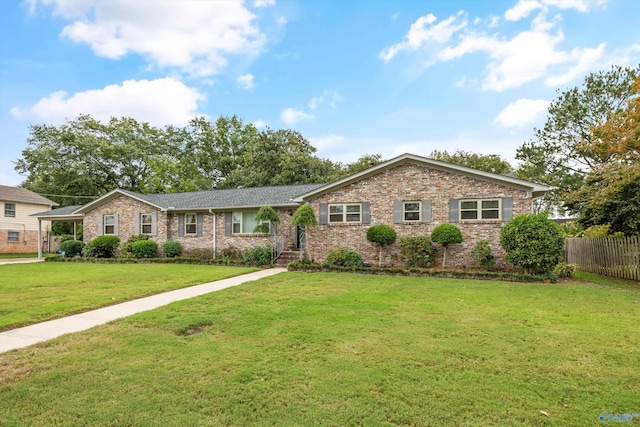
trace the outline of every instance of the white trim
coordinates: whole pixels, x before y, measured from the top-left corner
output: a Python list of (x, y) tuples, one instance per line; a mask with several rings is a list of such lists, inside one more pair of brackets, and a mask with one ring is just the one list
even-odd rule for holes
[[(362, 203), (329, 203), (327, 209), (327, 224), (362, 224)], [(347, 218), (348, 215), (355, 215), (355, 212), (348, 212), (348, 206), (358, 206), (359, 210), (357, 214), (359, 218), (358, 221), (349, 221)], [(333, 213), (331, 212), (331, 208), (338, 206), (343, 208), (343, 212)], [(342, 215), (342, 221), (332, 221), (331, 219), (332, 215)]]
[[(422, 214), (422, 202), (419, 200), (412, 201), (414, 200), (410, 201), (402, 201), (402, 222), (405, 223), (420, 223), (422, 220), (423, 215)], [(419, 218), (410, 220), (406, 219), (406, 214), (409, 213), (414, 213), (417, 211), (407, 211), (406, 209), (406, 205), (408, 204), (416, 204), (418, 207), (417, 214), (418, 212), (418, 217)]]

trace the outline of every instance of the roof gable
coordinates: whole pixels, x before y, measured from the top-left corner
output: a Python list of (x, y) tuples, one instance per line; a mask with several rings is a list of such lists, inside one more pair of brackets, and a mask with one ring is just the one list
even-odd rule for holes
[(10, 202), (14, 202), (45, 205), (50, 206), (56, 206), (59, 204), (25, 188), (0, 185), (0, 200)]
[(346, 186), (363, 180), (404, 164), (413, 164), (447, 172), (462, 175), (481, 180), (524, 190), (532, 197), (537, 197), (542, 195), (551, 189), (550, 187), (515, 178), (511, 176), (497, 174), (435, 160), (411, 154), (404, 154), (333, 183), (322, 186), (302, 195), (295, 199), (298, 202), (303, 202), (312, 197), (316, 197), (339, 189)]

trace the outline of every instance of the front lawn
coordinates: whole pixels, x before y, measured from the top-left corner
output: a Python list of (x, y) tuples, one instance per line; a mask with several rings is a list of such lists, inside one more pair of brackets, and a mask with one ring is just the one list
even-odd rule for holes
[(14, 328), (122, 302), (149, 295), (226, 278), (257, 270), (248, 268), (191, 265), (155, 264), (101, 264), (59, 263), (30, 263), (20, 264), (0, 265), (0, 331)]
[(341, 273), (286, 273), (139, 314), (87, 331), (0, 355), (0, 409), (3, 425), (267, 425), (290, 426), (298, 425), (571, 426), (599, 425), (600, 413), (623, 414), (640, 412), (640, 335), (640, 290), (584, 283), (536, 284), (407, 277), (364, 276)]

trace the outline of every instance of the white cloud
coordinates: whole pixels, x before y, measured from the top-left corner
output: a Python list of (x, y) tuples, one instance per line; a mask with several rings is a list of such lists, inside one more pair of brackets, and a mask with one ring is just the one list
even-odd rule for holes
[(338, 91), (325, 89), (323, 92), (323, 94), (312, 98), (309, 102), (309, 109), (315, 109), (321, 104), (325, 103), (333, 108), (337, 107), (337, 104), (344, 101), (344, 98)]
[(503, 127), (512, 128), (519, 128), (533, 124), (547, 111), (550, 103), (548, 100), (538, 99), (520, 99), (515, 102), (511, 103), (501, 111), (493, 122)]
[(548, 86), (553, 87), (565, 85), (577, 77), (581, 76), (598, 67), (600, 61), (604, 54), (606, 43), (602, 43), (596, 48), (576, 49), (570, 54), (576, 61), (576, 65), (563, 74), (562, 75), (550, 76), (545, 79), (545, 84)]
[(96, 55), (117, 60), (129, 54), (141, 55), (152, 65), (158, 67), (170, 67), (194, 76), (209, 76), (217, 73), (227, 65), (228, 57), (232, 55), (254, 56), (259, 54), (266, 42), (266, 38), (255, 24), (256, 16), (248, 10), (242, 2), (230, 1), (141, 1), (119, 0), (30, 0), (32, 7), (39, 3), (54, 6), (53, 12), (73, 21), (63, 28), (61, 35), (75, 42), (89, 44)]
[(285, 25), (288, 22), (286, 18), (287, 17), (281, 16), (277, 18), (276, 23), (281, 26)]
[(296, 110), (293, 108), (287, 108), (281, 112), (281, 119), (285, 124), (292, 125), (302, 120), (312, 119), (314, 116), (306, 113), (300, 110)]
[(254, 0), (253, 5), (253, 7), (258, 8), (268, 7), (271, 6), (275, 5), (275, 0)]
[(453, 34), (467, 26), (466, 20), (459, 21), (457, 20), (463, 16), (463, 12), (459, 12), (456, 16), (451, 16), (441, 22), (434, 24), (437, 20), (436, 15), (430, 14), (421, 17), (411, 25), (408, 32), (402, 41), (382, 50), (379, 55), (385, 62), (388, 62), (401, 51), (410, 50), (408, 51), (416, 50), (431, 42), (442, 43), (449, 41)]
[(266, 128), (269, 124), (269, 123), (270, 122), (259, 119), (255, 121), (254, 120), (253, 125), (258, 129)]
[(587, 12), (591, 9), (592, 5), (601, 6), (606, 4), (607, 0), (519, 0), (517, 4), (505, 12), (504, 17), (510, 21), (516, 21), (528, 17), (531, 12), (539, 9), (548, 10), (549, 7), (554, 7), (563, 10), (574, 9), (580, 12)]
[(251, 74), (247, 74), (245, 75), (239, 76), (236, 81), (240, 85), (246, 90), (248, 91), (254, 88), (254, 76)]
[(344, 137), (340, 135), (331, 134), (323, 136), (317, 137), (312, 137), (308, 139), (312, 144), (315, 147), (319, 150), (323, 150), (341, 143), (344, 141)]
[(64, 91), (55, 92), (46, 97), (41, 99), (25, 110), (19, 109), (14, 107), (11, 112), (13, 116), (18, 118), (25, 117), (48, 122), (61, 123), (68, 119), (73, 119), (82, 114), (89, 114), (98, 120), (105, 121), (113, 117), (133, 117), (141, 121), (145, 121), (157, 126), (163, 126), (169, 124), (184, 125), (196, 114), (199, 102), (205, 100), (205, 96), (193, 88), (188, 87), (181, 82), (171, 78), (164, 78), (155, 80), (128, 80), (119, 85), (110, 85), (100, 89), (78, 92), (70, 96)]

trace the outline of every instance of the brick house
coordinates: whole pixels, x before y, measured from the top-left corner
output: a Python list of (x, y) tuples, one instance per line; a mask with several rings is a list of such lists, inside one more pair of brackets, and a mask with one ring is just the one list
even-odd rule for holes
[[(0, 185), (0, 206), (3, 210), (0, 219), (0, 253), (31, 253), (38, 252), (39, 246), (46, 245), (50, 222), (41, 223), (30, 215), (50, 209), (58, 204), (25, 188)], [(38, 237), (38, 225), (44, 226), (45, 236)]]
[[(410, 236), (428, 236), (436, 225), (443, 223), (455, 223), (462, 231), (464, 243), (448, 248), (448, 266), (459, 267), (472, 264), (470, 251), (480, 239), (489, 239), (500, 264), (499, 230), (514, 215), (532, 212), (533, 200), (548, 191), (549, 187), (506, 176), (476, 170), (409, 154), (405, 154), (334, 183), (203, 191), (197, 192), (169, 194), (141, 194), (117, 189), (75, 210), (69, 215), (82, 216), (84, 225), (84, 240), (89, 241), (101, 234), (113, 234), (124, 240), (135, 234), (147, 234), (160, 245), (167, 240), (179, 240), (185, 250), (208, 250), (214, 255), (226, 249), (242, 250), (269, 243), (279, 245), (282, 250), (299, 251), (304, 243), (302, 231), (289, 223), (297, 206), (308, 202), (316, 214), (319, 226), (307, 231), (309, 238), (311, 256), (321, 262), (331, 250), (341, 247), (359, 252), (366, 262), (374, 264), (378, 259), (378, 249), (366, 239), (366, 231), (373, 224), (387, 224), (396, 230), (399, 238)], [(253, 233), (256, 212), (263, 205), (274, 207), (281, 221), (272, 227), (270, 235)], [(397, 244), (385, 252), (384, 263), (388, 265), (401, 264), (397, 256), (399, 249)]]

